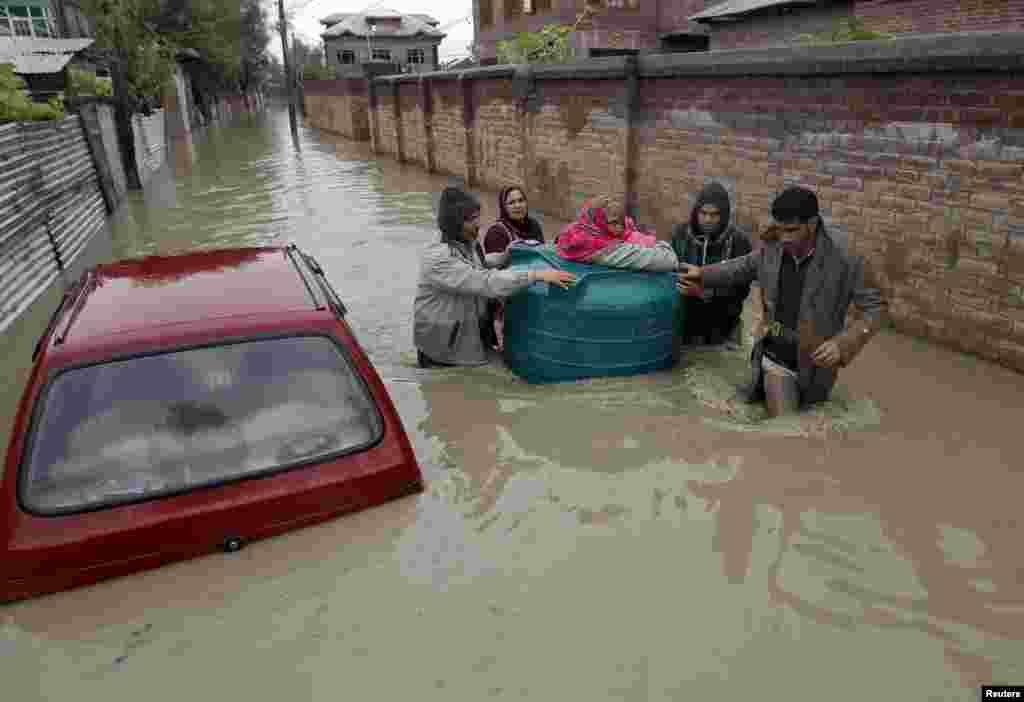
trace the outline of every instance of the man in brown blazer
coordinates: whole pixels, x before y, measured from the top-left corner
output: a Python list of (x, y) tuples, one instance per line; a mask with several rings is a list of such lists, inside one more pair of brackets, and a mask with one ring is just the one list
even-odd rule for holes
[[(885, 305), (879, 290), (872, 284), (862, 259), (846, 252), (829, 236), (820, 218), (817, 197), (812, 191), (794, 185), (780, 193), (772, 204), (773, 225), (762, 236), (765, 245), (746, 256), (704, 267), (682, 265), (679, 286), (685, 290), (691, 286), (728, 287), (759, 281), (763, 314), (751, 359), (753, 378), (744, 398), (751, 402), (765, 400), (772, 417), (829, 399), (839, 368), (848, 365), (880, 328)], [(851, 303), (857, 308), (860, 318), (846, 321)]]

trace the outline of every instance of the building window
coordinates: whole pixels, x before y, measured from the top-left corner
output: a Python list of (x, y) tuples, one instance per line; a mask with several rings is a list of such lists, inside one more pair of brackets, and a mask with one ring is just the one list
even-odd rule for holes
[(382, 61), (391, 62), (391, 54), (390, 50), (386, 49), (372, 49), (372, 60), (378, 61)]
[(355, 64), (356, 60), (355, 52), (351, 50), (343, 50), (338, 52), (338, 60), (340, 64)]
[(421, 64), (425, 63), (425, 53), (423, 48), (413, 48), (408, 50), (407, 61), (410, 64)]
[(53, 20), (48, 9), (21, 5), (12, 5), (2, 4), (0, 8), (0, 36), (38, 37), (43, 38), (58, 36)]
[(479, 0), (480, 16), (480, 28), (487, 28), (493, 26), (494, 21), (494, 17), (492, 0)]

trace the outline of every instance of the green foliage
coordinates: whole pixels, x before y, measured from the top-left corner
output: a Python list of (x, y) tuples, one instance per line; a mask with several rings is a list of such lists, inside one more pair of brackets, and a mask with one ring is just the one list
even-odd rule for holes
[(235, 84), (241, 79), (242, 47), (242, 14), (238, 0), (191, 0), (191, 28), (175, 37), (180, 46), (197, 50), (211, 69), (218, 82), (225, 87)]
[(539, 63), (563, 63), (572, 61), (575, 55), (570, 38), (574, 28), (564, 25), (550, 24), (535, 32), (521, 32), (511, 39), (497, 42), (497, 54), (499, 63), (506, 64)]
[(130, 98), (137, 105), (149, 102), (159, 103), (165, 89), (169, 84), (174, 71), (174, 48), (146, 27), (145, 23), (148, 18), (158, 15), (160, 8), (158, 0), (83, 0), (83, 8), (96, 24), (96, 47), (113, 50), (115, 61), (119, 53), (124, 61)]
[(324, 66), (316, 64), (306, 64), (302, 70), (302, 76), (304, 80), (332, 80), (337, 79), (337, 72), (334, 66)]
[(107, 79), (101, 79), (93, 72), (69, 66), (70, 79), (69, 96), (89, 96), (112, 97), (113, 93), (111, 81)]
[(25, 89), (25, 83), (20, 77), (16, 75), (12, 64), (0, 64), (0, 122), (25, 121), (47, 121), (63, 119), (65, 115), (62, 98), (54, 97), (45, 104), (33, 102)]
[(854, 17), (838, 18), (831, 31), (798, 35), (795, 40), (801, 44), (811, 46), (819, 46), (856, 41), (867, 41), (889, 39), (890, 35), (867, 30), (862, 19)]
[(213, 91), (222, 90), (252, 89), (265, 82), (270, 61), (266, 50), (270, 39), (266, 14), (258, 0), (214, 0), (191, 0), (175, 3), (172, 9), (181, 15), (168, 20), (169, 5), (159, 0), (83, 0), (83, 8), (96, 22), (96, 48), (107, 50), (115, 62), (121, 56), (126, 69), (129, 95), (136, 111), (148, 104), (158, 104), (171, 84), (175, 68), (175, 54), (178, 49), (192, 49), (198, 52), (204, 64), (202, 74), (206, 85)]
[(241, 34), (241, 86), (244, 92), (262, 85), (270, 78), (271, 56), (267, 50), (271, 37), (266, 13), (258, 0), (242, 0)]

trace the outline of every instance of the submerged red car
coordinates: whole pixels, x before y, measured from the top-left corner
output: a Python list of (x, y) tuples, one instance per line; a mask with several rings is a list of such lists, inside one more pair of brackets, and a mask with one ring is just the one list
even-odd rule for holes
[(121, 262), (90, 269), (65, 295), (36, 348), (34, 366), (13, 427), (0, 496), (0, 603), (57, 591), (221, 549), (235, 551), (250, 540), (294, 529), (423, 490), (422, 476), (406, 432), (382, 382), (345, 320), (345, 307), (314, 258), (293, 246), (215, 251)]

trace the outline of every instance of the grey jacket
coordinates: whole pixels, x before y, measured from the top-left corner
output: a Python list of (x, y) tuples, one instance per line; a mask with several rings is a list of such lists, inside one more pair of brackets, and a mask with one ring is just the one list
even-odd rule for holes
[(418, 288), (414, 303), (414, 345), (433, 361), (458, 365), (484, 365), (489, 361), (480, 334), (480, 320), (486, 313), (486, 300), (510, 296), (530, 286), (530, 271), (494, 270), (508, 260), (509, 252), (487, 255), (484, 267), (468, 245), (438, 242), (427, 247), (421, 255)]
[(590, 260), (591, 264), (636, 271), (655, 272), (675, 272), (678, 268), (678, 259), (670, 243), (662, 241), (658, 241), (655, 247), (649, 248), (624, 242), (610, 249), (607, 253), (603, 252), (597, 254)]
[[(832, 240), (822, 224), (819, 230), (814, 253), (808, 269), (801, 300), (799, 323), (800, 366), (798, 383), (803, 404), (808, 405), (828, 399), (837, 378), (838, 370), (815, 366), (807, 356), (825, 341), (832, 339), (839, 345), (841, 356), (840, 366), (847, 366), (880, 328), (886, 305), (861, 257), (852, 256)], [(751, 358), (753, 379), (750, 391), (760, 398), (763, 391), (761, 366), (764, 338), (775, 315), (783, 250), (780, 242), (767, 242), (763, 247), (745, 256), (704, 268), (704, 286), (709, 287), (727, 287), (758, 280), (761, 290), (762, 320), (755, 332), (755, 347)], [(862, 317), (847, 326), (847, 315), (852, 302)]]

